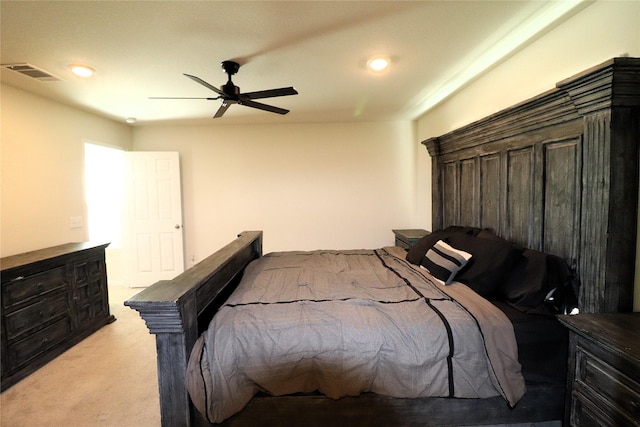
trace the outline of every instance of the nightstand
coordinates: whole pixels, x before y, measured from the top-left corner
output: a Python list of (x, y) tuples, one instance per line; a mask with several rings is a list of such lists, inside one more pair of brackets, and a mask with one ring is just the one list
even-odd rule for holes
[(558, 317), (559, 321), (570, 330), (570, 354), (568, 374), (564, 426), (640, 426), (640, 313), (601, 313)]
[(398, 230), (392, 230), (395, 235), (395, 246), (397, 246), (408, 250), (416, 244), (421, 238), (431, 233), (427, 231), (422, 229), (400, 229)]

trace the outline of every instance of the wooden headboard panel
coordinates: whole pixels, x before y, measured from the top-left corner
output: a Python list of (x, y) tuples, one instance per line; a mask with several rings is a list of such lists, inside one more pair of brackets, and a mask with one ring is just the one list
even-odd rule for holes
[(433, 229), (439, 229), (451, 225), (468, 225), (492, 229), (501, 236), (530, 248), (559, 255), (575, 268), (581, 283), (579, 302), (581, 312), (607, 312), (632, 311), (636, 250), (636, 237), (638, 202), (640, 122), (640, 58), (615, 58), (607, 62), (557, 84), (555, 89), (442, 136), (423, 141), (432, 157)]

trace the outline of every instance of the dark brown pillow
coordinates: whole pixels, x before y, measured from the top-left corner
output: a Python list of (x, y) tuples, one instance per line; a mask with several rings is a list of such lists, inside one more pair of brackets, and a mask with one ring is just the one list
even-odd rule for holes
[(491, 229), (485, 228), (478, 232), (477, 237), (485, 239), (494, 240), (499, 241), (512, 246), (518, 250), (523, 251), (525, 248), (517, 244), (496, 235)]
[(411, 264), (419, 265), (426, 253), (437, 241), (441, 240), (445, 240), (453, 233), (446, 232), (442, 230), (438, 230), (426, 235), (419, 240), (415, 245), (408, 250), (406, 258)]
[(456, 280), (465, 284), (482, 296), (489, 298), (496, 294), (503, 282), (509, 275), (521, 256), (522, 251), (506, 241), (488, 239), (457, 233), (449, 237), (450, 244), (459, 249), (472, 254), (471, 260), (456, 276)]
[(500, 288), (500, 292), (514, 307), (529, 309), (542, 307), (546, 296), (553, 288), (564, 286), (571, 278), (571, 272), (567, 264), (562, 258), (550, 254), (528, 249), (523, 252), (523, 257), (516, 265), (507, 279)]
[(473, 235), (478, 234), (481, 230), (480, 228), (461, 226), (450, 226), (442, 230), (438, 230), (424, 236), (411, 248), (408, 251), (406, 258), (409, 262), (419, 266), (426, 253), (437, 241), (442, 240), (446, 242), (450, 236), (458, 233), (463, 234), (468, 234)]

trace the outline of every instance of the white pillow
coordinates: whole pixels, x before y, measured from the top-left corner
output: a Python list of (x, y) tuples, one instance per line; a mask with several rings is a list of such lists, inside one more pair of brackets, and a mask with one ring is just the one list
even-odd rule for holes
[(421, 263), (433, 276), (445, 282), (445, 285), (449, 285), (453, 280), (455, 276), (467, 263), (471, 259), (472, 255), (466, 252), (457, 249), (451, 246), (442, 240), (439, 240), (427, 251)]

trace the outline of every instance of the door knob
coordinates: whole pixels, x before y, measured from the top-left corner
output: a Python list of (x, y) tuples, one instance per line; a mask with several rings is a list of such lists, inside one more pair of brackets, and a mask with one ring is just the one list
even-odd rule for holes
[(182, 227), (178, 224), (176, 224), (174, 228), (176, 229), (180, 229)]

